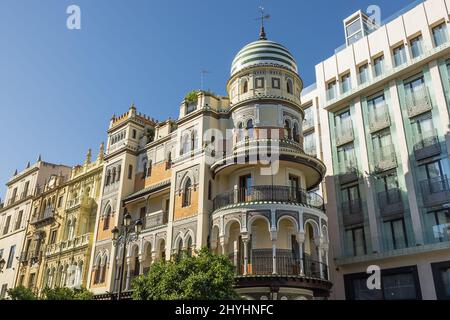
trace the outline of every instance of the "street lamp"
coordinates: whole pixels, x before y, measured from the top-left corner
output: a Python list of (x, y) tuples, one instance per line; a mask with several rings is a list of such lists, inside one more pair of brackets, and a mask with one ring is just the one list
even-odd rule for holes
[(132, 218), (125, 207), (122, 226), (119, 227), (115, 226), (112, 230), (112, 238), (114, 247), (123, 247), (122, 254), (122, 265), (120, 275), (119, 287), (118, 289), (117, 298), (119, 301), (121, 297), (123, 281), (125, 265), (126, 251), (127, 244), (136, 240), (137, 240), (139, 235), (142, 230), (142, 222), (139, 218), (132, 226)]
[(0, 273), (4, 272), (3, 271), (4, 265), (5, 267), (6, 261), (3, 259), (1, 259), (0, 262)]

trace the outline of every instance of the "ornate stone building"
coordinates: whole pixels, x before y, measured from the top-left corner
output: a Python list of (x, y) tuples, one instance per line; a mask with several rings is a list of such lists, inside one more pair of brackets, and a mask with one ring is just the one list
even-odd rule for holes
[[(203, 91), (188, 94), (181, 105), (178, 119), (157, 122), (137, 113), (133, 105), (125, 115), (111, 119), (103, 177), (101, 202), (97, 216), (95, 249), (91, 259), (90, 288), (96, 293), (114, 292), (118, 290), (121, 271), (125, 274), (122, 285), (125, 290), (129, 289), (133, 278), (147, 270), (155, 259), (167, 259), (182, 251), (190, 252), (208, 245), (213, 251), (229, 256), (235, 266), (237, 290), (248, 299), (311, 299), (327, 297), (331, 287), (328, 268), (328, 228), (322, 197), (312, 190), (320, 191), (319, 187), (326, 170), (323, 162), (304, 153), (302, 129), (304, 113), (301, 107), (300, 95), (303, 86), (294, 58), (284, 46), (267, 40), (262, 28), (260, 39), (244, 47), (233, 61), (230, 80), (227, 85), (228, 97), (222, 97)], [(125, 208), (132, 216), (133, 221), (143, 221), (143, 232), (126, 248), (125, 265), (122, 266), (123, 252), (114, 248), (111, 238), (111, 227), (121, 225)]]
[(95, 224), (103, 163), (104, 148), (102, 144), (96, 161), (91, 162), (91, 150), (88, 151), (84, 164), (65, 171), (65, 175), (52, 175), (45, 184), (39, 187), (33, 200), (31, 217), (20, 257), (20, 266), (17, 285), (24, 285), (33, 289), (39, 293), (44, 287), (86, 287), (88, 270), (93, 239), (93, 233)]

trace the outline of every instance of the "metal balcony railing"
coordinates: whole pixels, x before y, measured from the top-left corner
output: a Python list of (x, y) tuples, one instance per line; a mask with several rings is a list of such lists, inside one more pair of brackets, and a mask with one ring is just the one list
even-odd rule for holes
[(373, 155), (374, 159), (372, 166), (372, 171), (377, 172), (382, 172), (396, 167), (397, 165), (397, 160), (395, 150), (393, 146), (394, 145), (388, 145), (378, 148), (377, 148), (373, 151)]
[(50, 220), (54, 218), (55, 214), (55, 210), (53, 206), (47, 206), (49, 207), (45, 208), (44, 212), (32, 218), (30, 223), (32, 224), (44, 222)]
[(432, 105), (429, 93), (427, 88), (424, 84), (419, 87), (417, 87), (412, 91), (407, 91), (405, 95), (405, 102), (409, 118), (416, 116), (432, 109)]
[(338, 163), (338, 167), (339, 175), (338, 173), (339, 182), (340, 184), (344, 184), (358, 180), (358, 168), (357, 164), (356, 159), (352, 157), (352, 158), (346, 160)]
[(159, 211), (159, 212), (147, 214), (144, 225), (146, 229), (162, 226), (168, 223), (168, 212), (166, 211)]
[(423, 201), (424, 205), (428, 207), (441, 205), (445, 204), (450, 203), (450, 188), (449, 181), (447, 176), (441, 176), (436, 178), (425, 180), (420, 183), (422, 194)]
[(395, 217), (399, 215), (402, 215), (404, 211), (404, 207), (401, 195), (401, 191), (397, 188), (396, 188), (385, 191), (378, 193), (380, 213), (382, 218), (387, 219)]
[(382, 104), (384, 105), (378, 106), (375, 108), (373, 107), (369, 108), (369, 128), (371, 133), (373, 133), (383, 129), (390, 126), (391, 123), (387, 104)]
[(272, 249), (253, 249), (249, 257), (249, 261), (247, 267), (247, 274), (244, 275), (244, 262), (232, 253), (228, 256), (235, 266), (235, 272), (237, 276), (299, 276), (319, 279), (328, 280), (328, 267), (325, 263), (317, 261), (305, 256), (304, 258), (296, 257), (291, 250), (282, 250), (278, 249), (275, 256), (276, 272), (273, 272), (274, 260), (272, 253)]
[(361, 224), (364, 222), (364, 218), (362, 210), (362, 204), (360, 199), (356, 199), (356, 200), (347, 201), (342, 203), (341, 208), (343, 216), (343, 220), (344, 226), (347, 226)]
[(414, 152), (416, 160), (420, 160), (424, 159), (440, 154), (441, 148), (438, 135), (436, 130), (431, 130), (426, 132), (418, 133), (415, 136)]
[(254, 187), (236, 189), (226, 192), (215, 197), (213, 201), (213, 208), (216, 210), (234, 204), (266, 201), (299, 204), (318, 209), (324, 211), (324, 205), (323, 198), (318, 194), (301, 189), (294, 188), (287, 186), (263, 185), (261, 186), (252, 186)]

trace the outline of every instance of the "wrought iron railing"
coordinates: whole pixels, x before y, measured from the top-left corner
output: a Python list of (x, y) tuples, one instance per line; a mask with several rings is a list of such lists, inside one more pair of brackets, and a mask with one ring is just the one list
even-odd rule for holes
[[(273, 258), (271, 249), (254, 249), (247, 265), (247, 272), (245, 275), (244, 264), (241, 259), (236, 263), (235, 255), (231, 254), (229, 257), (232, 262), (235, 266), (235, 273), (239, 276), (301, 276), (320, 279), (328, 280), (328, 267), (325, 263), (314, 260), (306, 256), (302, 258), (294, 256), (291, 250), (277, 250), (277, 255)], [(274, 260), (276, 269), (273, 273)]]
[(287, 186), (267, 185), (260, 186), (256, 186), (245, 188), (239, 188), (221, 194), (215, 197), (213, 201), (213, 208), (216, 210), (234, 204), (265, 201), (276, 202), (299, 204), (315, 208), (320, 210), (324, 210), (324, 205), (323, 198), (318, 194), (301, 189)]
[(421, 182), (421, 188), (423, 195), (427, 195), (434, 194), (450, 190), (449, 180), (446, 175), (441, 177), (439, 177), (431, 179), (426, 180)]
[(31, 221), (32, 224), (46, 221), (47, 220), (53, 219), (55, 214), (55, 211), (53, 206), (47, 206), (49, 207), (45, 208), (44, 212), (38, 215), (33, 217)]

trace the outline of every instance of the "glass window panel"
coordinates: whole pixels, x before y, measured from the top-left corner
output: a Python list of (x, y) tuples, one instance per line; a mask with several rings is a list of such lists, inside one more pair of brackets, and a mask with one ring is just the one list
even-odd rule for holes
[(366, 64), (364, 65), (359, 67), (359, 78), (360, 84), (363, 84), (367, 82), (368, 80), (368, 65)]
[(360, 32), (361, 30), (361, 26), (360, 19), (357, 19), (351, 23), (347, 26), (347, 35), (350, 36), (357, 32)]
[(354, 256), (355, 254), (353, 248), (353, 230), (346, 230), (345, 233), (345, 241), (346, 255), (349, 256)]
[(395, 249), (399, 249), (404, 248), (407, 246), (405, 233), (404, 230), (404, 221), (402, 220), (395, 220), (397, 221), (392, 221), (392, 228), (394, 241), (395, 245)]
[(423, 54), (422, 40), (422, 36), (419, 36), (411, 40), (411, 45), (410, 43), (412, 57), (415, 58)]
[(406, 54), (404, 45), (401, 45), (401, 46), (395, 49), (394, 50), (394, 62), (395, 66), (399, 66), (405, 63), (406, 61)]
[(356, 257), (357, 256), (366, 254), (365, 249), (365, 243), (364, 232), (363, 228), (359, 228), (354, 230), (355, 251), (355, 253)]
[(448, 269), (441, 270), (440, 273), (441, 278), (444, 290), (445, 295), (448, 297), (450, 297), (450, 268), (446, 268)]
[(383, 281), (383, 288), (384, 296), (386, 300), (412, 300), (417, 298), (417, 294), (413, 274), (411, 273), (405, 273), (403, 274), (389, 275), (383, 276), (382, 283)]
[(356, 279), (352, 280), (352, 288), (355, 300), (382, 300), (382, 290), (370, 290), (367, 286), (367, 279), (363, 278), (359, 279)]
[(445, 23), (442, 24), (436, 27), (432, 30), (435, 46), (439, 46), (447, 42), (447, 28)]
[(374, 62), (374, 70), (375, 76), (379, 76), (383, 73), (384, 57), (385, 56), (381, 56), (381, 57), (375, 59)]

